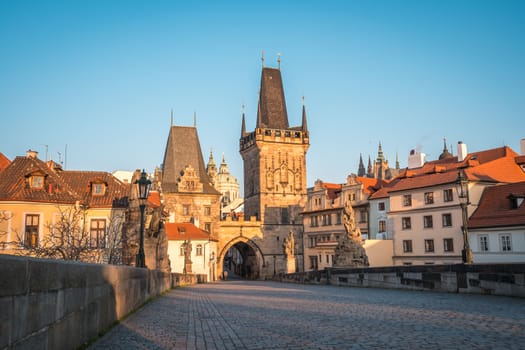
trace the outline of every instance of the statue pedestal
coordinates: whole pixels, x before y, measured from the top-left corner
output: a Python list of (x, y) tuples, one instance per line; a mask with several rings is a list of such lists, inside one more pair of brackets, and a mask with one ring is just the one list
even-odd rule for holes
[(291, 256), (287, 256), (286, 258), (285, 256), (286, 262), (286, 269), (285, 273), (295, 273), (296, 271), (296, 262), (295, 257)]
[(187, 263), (189, 262), (185, 263), (184, 272), (186, 274), (191, 274), (192, 272), (192, 264), (191, 262)]

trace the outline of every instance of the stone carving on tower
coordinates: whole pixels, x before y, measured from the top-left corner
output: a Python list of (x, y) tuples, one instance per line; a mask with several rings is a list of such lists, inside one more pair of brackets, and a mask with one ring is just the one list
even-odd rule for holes
[(355, 215), (350, 201), (346, 201), (343, 213), (343, 222), (345, 229), (345, 234), (340, 238), (337, 247), (336, 245), (333, 266), (336, 267), (357, 267), (368, 266), (369, 264), (367, 255), (362, 243), (361, 231), (355, 224)]

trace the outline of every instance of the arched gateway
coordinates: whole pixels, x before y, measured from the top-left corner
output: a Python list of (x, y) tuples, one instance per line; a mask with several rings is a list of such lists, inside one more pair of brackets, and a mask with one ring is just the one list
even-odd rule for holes
[(229, 278), (236, 277), (247, 279), (259, 279), (261, 276), (261, 272), (264, 265), (264, 255), (258, 246), (251, 240), (246, 237), (238, 236), (226, 243), (218, 253), (218, 264), (222, 271), (220, 271), (220, 276), (225, 277), (224, 271), (228, 273)]

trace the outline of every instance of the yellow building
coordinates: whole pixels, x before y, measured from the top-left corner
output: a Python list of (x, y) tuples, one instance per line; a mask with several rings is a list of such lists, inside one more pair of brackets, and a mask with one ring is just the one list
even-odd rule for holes
[(130, 188), (130, 184), (124, 184), (107, 172), (85, 171), (66, 171), (54, 161), (44, 162), (37, 157), (37, 151), (28, 151), (25, 157), (18, 156), (0, 172), (0, 253), (9, 254), (20, 254), (63, 259), (98, 262), (121, 263), (124, 238), (122, 234), (122, 230), (126, 217)]

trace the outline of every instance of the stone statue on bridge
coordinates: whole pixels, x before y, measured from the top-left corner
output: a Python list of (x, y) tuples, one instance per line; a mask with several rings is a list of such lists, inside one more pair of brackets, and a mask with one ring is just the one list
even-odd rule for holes
[(333, 266), (335, 267), (358, 267), (369, 266), (368, 258), (362, 244), (361, 230), (355, 225), (355, 215), (350, 201), (346, 201), (343, 213), (343, 222), (345, 229), (345, 234), (340, 238), (337, 247), (336, 245)]
[(296, 271), (295, 247), (295, 241), (293, 232), (290, 231), (288, 235), (289, 236), (284, 239), (283, 248), (284, 246), (284, 254), (285, 264), (286, 268), (285, 273), (295, 273)]
[(191, 240), (186, 240), (188, 241), (184, 241), (183, 245), (184, 249), (184, 268), (183, 270), (185, 274), (188, 273), (192, 273), (192, 264), (191, 257), (192, 247)]

